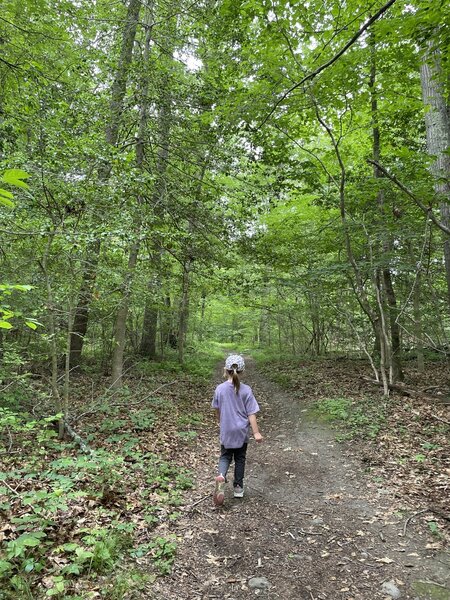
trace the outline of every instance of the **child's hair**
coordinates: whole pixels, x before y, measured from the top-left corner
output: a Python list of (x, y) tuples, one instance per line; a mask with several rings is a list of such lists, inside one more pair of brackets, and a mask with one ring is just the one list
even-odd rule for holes
[(240, 383), (239, 374), (242, 372), (237, 370), (238, 366), (237, 364), (233, 364), (231, 369), (225, 369), (225, 371), (228, 375), (232, 377), (232, 381), (235, 391), (236, 394), (238, 394), (240, 387)]

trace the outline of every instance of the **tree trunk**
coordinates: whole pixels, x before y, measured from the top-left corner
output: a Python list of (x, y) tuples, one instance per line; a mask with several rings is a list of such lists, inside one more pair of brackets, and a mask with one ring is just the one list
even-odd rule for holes
[(180, 309), (179, 327), (178, 334), (178, 359), (180, 363), (183, 363), (184, 357), (184, 350), (189, 314), (189, 298), (190, 276), (190, 272), (192, 264), (192, 259), (188, 258), (185, 262), (183, 268), (182, 289), (182, 293)]
[(423, 336), (422, 327), (420, 306), (421, 288), (421, 271), (419, 270), (416, 277), (413, 299), (414, 327), (414, 332), (416, 341), (417, 363), (418, 372), (423, 373), (425, 369), (424, 360), (424, 356), (422, 334)]
[(115, 323), (114, 344), (112, 362), (111, 389), (117, 389), (122, 386), (123, 360), (126, 337), (126, 323), (128, 314), (131, 289), (132, 284), (140, 246), (139, 239), (132, 244), (128, 261), (128, 265), (122, 288), (122, 295)]
[(158, 310), (152, 301), (156, 292), (157, 287), (153, 281), (150, 281), (148, 287), (148, 292), (151, 297), (146, 299), (143, 324), (143, 331), (139, 351), (141, 355), (151, 360), (156, 357), (156, 344), (157, 332)]
[[(382, 269), (382, 277), (384, 292), (389, 309), (389, 324), (390, 334), (389, 339), (391, 347), (387, 355), (390, 357), (391, 364), (389, 366), (391, 377), (390, 384), (404, 379), (402, 370), (400, 329), (397, 320), (397, 305), (395, 292), (392, 279), (392, 275), (389, 264)], [(371, 109), (373, 140), (373, 160), (379, 164), (381, 149), (379, 123), (378, 103), (376, 91), (376, 46), (374, 32), (372, 31), (370, 37), (371, 59), (371, 69), (369, 85), (371, 97)], [(387, 231), (383, 232), (381, 247), (381, 254), (387, 257), (392, 249), (392, 242), (389, 238), (389, 235)], [(384, 192), (380, 189), (377, 199), (380, 211), (380, 216), (382, 221), (381, 226), (383, 226), (384, 216)], [(373, 172), (376, 179), (380, 179), (382, 174), (378, 167), (374, 166)]]
[(391, 371), (390, 348), (384, 313), (384, 309), (381, 290), (381, 284), (380, 282), (381, 278), (378, 269), (374, 274), (374, 284), (380, 317), (379, 325), (380, 329), (379, 335), (380, 339), (380, 370), (383, 387), (384, 396), (389, 396), (389, 383), (387, 374), (388, 370)]
[[(113, 147), (117, 145), (119, 128), (120, 125), (130, 66), (132, 61), (133, 48), (138, 24), (141, 5), (141, 0), (130, 0), (123, 32), (121, 51), (119, 61), (111, 91), (109, 118), (105, 130), (105, 138), (108, 146)], [(90, 308), (93, 297), (101, 246), (100, 240), (94, 240), (88, 247), (86, 251), (86, 265), (83, 275), (71, 336), (70, 369), (80, 366), (83, 347), (88, 325)], [(106, 160), (99, 169), (98, 176), (101, 184), (105, 185), (109, 178), (111, 171), (111, 160)]]
[[(158, 150), (156, 168), (156, 180), (151, 203), (154, 212), (162, 218), (164, 211), (163, 203), (166, 193), (166, 175), (169, 153), (170, 125), (171, 118), (170, 99), (166, 94), (166, 87), (164, 87), (163, 98), (158, 116)], [(153, 276), (149, 278), (148, 287), (148, 293), (146, 299), (142, 338), (140, 352), (143, 356), (151, 359), (156, 356), (156, 335), (157, 329), (158, 311), (155, 307), (155, 302), (162, 284), (160, 278), (159, 273), (161, 262), (161, 255), (162, 251), (158, 242), (154, 243), (153, 262)]]
[[(441, 64), (441, 55), (439, 50), (434, 49), (430, 40), (423, 56), (420, 72), (422, 89), (422, 96), (425, 107), (425, 119), (427, 146), (428, 153), (435, 159), (429, 168), (435, 180), (434, 188), (440, 204), (441, 222), (448, 227), (450, 223), (450, 183), (449, 179), (450, 171), (450, 157), (448, 150), (450, 143), (450, 123), (447, 103), (444, 93), (442, 80), (443, 76)], [(448, 301), (450, 306), (450, 236), (444, 236), (444, 255), (448, 297)]]
[(198, 335), (198, 339), (201, 343), (203, 340), (205, 327), (204, 324), (205, 315), (206, 303), (206, 292), (202, 292), (201, 299), (201, 308), (200, 325)]
[(87, 257), (87, 263), (83, 274), (83, 278), (78, 298), (78, 305), (75, 310), (75, 314), (71, 333), (69, 363), (71, 371), (81, 365), (81, 356), (88, 324), (89, 312), (94, 293), (97, 269), (100, 253), (100, 241), (96, 240), (90, 245), (89, 254)]
[[(142, 211), (144, 204), (144, 198), (138, 194), (136, 201), (134, 220), (135, 224), (135, 240), (131, 245), (127, 269), (124, 280), (122, 297), (116, 319), (112, 365), (112, 388), (116, 389), (122, 387), (123, 360), (126, 338), (126, 324), (128, 315), (131, 291), (140, 245)], [(146, 32), (143, 55), (143, 75), (139, 88), (139, 96), (141, 100), (139, 115), (139, 122), (136, 147), (136, 167), (141, 171), (144, 167), (144, 138), (147, 126), (148, 106), (148, 93), (149, 81), (147, 73), (149, 61), (152, 33), (151, 21), (153, 17), (152, 12), (152, 4), (147, 9), (145, 20)]]
[[(50, 254), (50, 250), (55, 236), (54, 230), (52, 230), (48, 238), (43, 258), (40, 264), (43, 273), (46, 286), (47, 295), (48, 317), (48, 328), (50, 345), (51, 367), (51, 386), (56, 412), (62, 415), (64, 414), (64, 410), (58, 386), (58, 357), (57, 332), (55, 318), (55, 309), (52, 285), (48, 269), (48, 262)], [(64, 419), (60, 418), (58, 423), (59, 425), (59, 439), (63, 439), (64, 435)]]

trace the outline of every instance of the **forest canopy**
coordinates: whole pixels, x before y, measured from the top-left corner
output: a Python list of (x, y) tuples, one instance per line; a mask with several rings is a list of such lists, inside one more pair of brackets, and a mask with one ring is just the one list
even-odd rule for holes
[(445, 352), (448, 328), (450, 261), (448, 203), (448, 5), (443, 2), (338, 3), (266, 1), (177, 3), (141, 2), (31, 2), (7, 1), (0, 22), (2, 53), (0, 61), (1, 105), (2, 318), (0, 322), (2, 361), (58, 366), (66, 355), (70, 370), (95, 362), (111, 372), (113, 386), (121, 386), (124, 361), (140, 355), (152, 360), (175, 348), (181, 363), (187, 348), (214, 341), (288, 348), (290, 353), (365, 352), (376, 376), (386, 384), (402, 378), (402, 355), (412, 350), (423, 370), (425, 348)]

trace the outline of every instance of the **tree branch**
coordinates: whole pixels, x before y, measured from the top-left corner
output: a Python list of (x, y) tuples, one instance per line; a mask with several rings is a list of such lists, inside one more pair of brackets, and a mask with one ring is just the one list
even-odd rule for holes
[(269, 119), (273, 114), (277, 108), (287, 97), (290, 93), (305, 83), (305, 82), (314, 78), (324, 70), (333, 64), (357, 41), (362, 34), (394, 4), (396, 0), (389, 0), (384, 6), (367, 21), (354, 35), (341, 50), (330, 59), (308, 75), (304, 77), (297, 83), (292, 86), (281, 96), (267, 115), (256, 129), (257, 132)]
[(401, 182), (393, 175), (388, 172), (382, 165), (375, 161), (368, 159), (368, 162), (375, 166), (389, 179), (400, 189), (415, 202), (415, 203), (431, 220), (438, 228), (448, 235), (450, 235), (450, 229), (441, 223), (436, 217), (433, 212), (431, 207), (426, 206)]

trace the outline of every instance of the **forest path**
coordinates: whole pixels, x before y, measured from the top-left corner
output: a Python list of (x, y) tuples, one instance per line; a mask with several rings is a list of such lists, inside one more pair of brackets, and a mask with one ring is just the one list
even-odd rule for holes
[[(259, 597), (272, 600), (371, 600), (395, 598), (412, 599), (450, 600), (450, 556), (443, 553), (434, 558), (424, 535), (414, 527), (413, 521), (405, 528), (406, 516), (397, 515), (391, 505), (391, 491), (363, 475), (362, 466), (347, 447), (334, 442), (334, 432), (311, 417), (306, 404), (292, 399), (276, 385), (269, 382), (249, 360), (244, 380), (251, 385), (261, 407), (260, 428), (265, 438), (263, 444), (249, 443), (244, 499), (234, 499), (229, 483), (223, 508), (212, 506), (213, 477), (218, 450), (217, 431), (210, 431), (211, 444), (205, 442), (199, 450), (205, 457), (204, 469), (197, 474), (197, 487), (192, 496), (192, 503), (178, 523), (177, 532), (181, 539), (172, 575), (158, 580), (153, 587), (153, 597), (159, 600), (244, 599)], [(197, 504), (199, 490), (209, 495)]]

